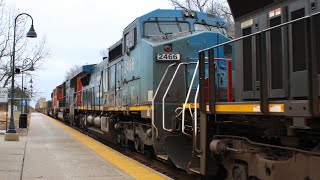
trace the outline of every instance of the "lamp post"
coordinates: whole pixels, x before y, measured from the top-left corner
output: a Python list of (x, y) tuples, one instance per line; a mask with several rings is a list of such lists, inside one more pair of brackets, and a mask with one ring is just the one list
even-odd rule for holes
[(19, 137), (16, 131), (14, 123), (14, 115), (13, 110), (14, 110), (13, 106), (14, 102), (14, 82), (15, 64), (15, 53), (16, 29), (16, 25), (18, 17), (25, 15), (31, 18), (32, 22), (32, 24), (27, 34), (27, 37), (34, 38), (38, 37), (37, 36), (33, 26), (33, 20), (32, 16), (26, 13), (21, 13), (16, 16), (14, 24), (13, 44), (12, 59), (12, 64), (11, 71), (12, 75), (11, 86), (11, 102), (10, 106), (11, 112), (9, 127), (6, 134), (5, 135), (5, 140), (18, 141), (19, 139)]
[[(28, 82), (32, 85), (30, 85), (31, 91), (30, 96), (32, 93), (32, 86), (33, 80), (32, 79), (32, 75), (28, 74), (26, 74), (25, 78), (25, 82), (27, 82), (26, 79), (28, 75), (30, 77), (30, 81)], [(24, 101), (25, 98), (25, 93), (27, 89), (28, 88), (24, 88), (23, 86), (24, 91), (23, 96), (24, 94), (23, 99)], [(29, 108), (23, 108), (23, 112), (29, 113), (26, 111), (24, 111), (28, 109)]]
[[(28, 58), (27, 58), (23, 60), (21, 71), (22, 83), (21, 87), (23, 88), (21, 89), (22, 91), (21, 108), (21, 113), (24, 113), (23, 103), (24, 101), (24, 95), (25, 97), (24, 93), (25, 94), (23, 82), (24, 82), (23, 79), (23, 74), (24, 70), (23, 69), (26, 63), (24, 63), (28, 61), (26, 60), (30, 60), (31, 62), (31, 67), (27, 70), (31, 71), (35, 71), (34, 70), (32, 59)], [(26, 74), (30, 76), (32, 75), (28, 74)], [(32, 82), (32, 78), (31, 76), (31, 80)]]

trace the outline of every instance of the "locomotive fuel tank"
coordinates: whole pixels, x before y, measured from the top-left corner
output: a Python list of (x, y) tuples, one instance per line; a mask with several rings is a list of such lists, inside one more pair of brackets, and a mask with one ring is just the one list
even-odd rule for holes
[(87, 116), (86, 120), (88, 124), (93, 125), (94, 124), (93, 119), (94, 121), (94, 116), (92, 115), (88, 115), (90, 116)]
[(100, 116), (96, 116), (95, 118), (94, 116), (93, 123), (95, 126), (96, 127), (100, 128), (101, 126), (101, 117)]

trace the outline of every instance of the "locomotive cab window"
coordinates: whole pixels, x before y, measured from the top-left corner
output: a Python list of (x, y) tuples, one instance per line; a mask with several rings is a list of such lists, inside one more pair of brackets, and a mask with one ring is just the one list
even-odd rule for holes
[(186, 22), (157, 22), (159, 21), (153, 22), (146, 22), (144, 25), (144, 35), (145, 37), (152, 36), (159, 36), (172, 34), (182, 32), (189, 32), (190, 30), (189, 24)]
[(227, 30), (224, 27), (204, 24), (195, 23), (194, 26), (195, 31), (206, 31), (219, 32), (225, 35), (227, 34)]
[(135, 28), (131, 30), (124, 35), (124, 43), (125, 51), (127, 51), (133, 49), (135, 45), (137, 42), (137, 28)]

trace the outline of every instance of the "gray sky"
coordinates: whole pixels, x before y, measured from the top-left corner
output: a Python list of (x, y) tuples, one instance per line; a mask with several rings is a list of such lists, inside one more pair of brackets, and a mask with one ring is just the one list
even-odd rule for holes
[(50, 50), (50, 57), (47, 58), (43, 70), (36, 72), (33, 85), (38, 91), (43, 92), (39, 95), (48, 99), (53, 88), (63, 82), (66, 71), (76, 64), (80, 65), (85, 64), (98, 63), (102, 61), (99, 50), (107, 48), (120, 39), (124, 28), (137, 17), (156, 9), (172, 9), (171, 4), (166, 0), (74, 0), (5, 0), (6, 4), (13, 6), (21, 12), (29, 13), (33, 17), (35, 29), (39, 37), (46, 36), (47, 42), (47, 46)]

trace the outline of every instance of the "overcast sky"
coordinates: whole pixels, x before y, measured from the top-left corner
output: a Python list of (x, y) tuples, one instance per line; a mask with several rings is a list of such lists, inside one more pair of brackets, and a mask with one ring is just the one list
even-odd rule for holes
[(156, 9), (173, 9), (168, 0), (76, 0), (5, 0), (6, 4), (13, 6), (21, 12), (29, 13), (33, 17), (35, 29), (39, 37), (46, 36), (47, 42), (47, 46), (50, 50), (50, 57), (46, 58), (46, 63), (43, 70), (37, 72), (32, 85), (39, 91), (43, 93), (38, 95), (49, 99), (53, 88), (62, 83), (66, 72), (69, 69), (74, 65), (79, 65), (97, 63), (101, 62), (100, 50), (107, 48), (116, 42), (120, 39), (124, 28), (137, 17), (147, 13)]

